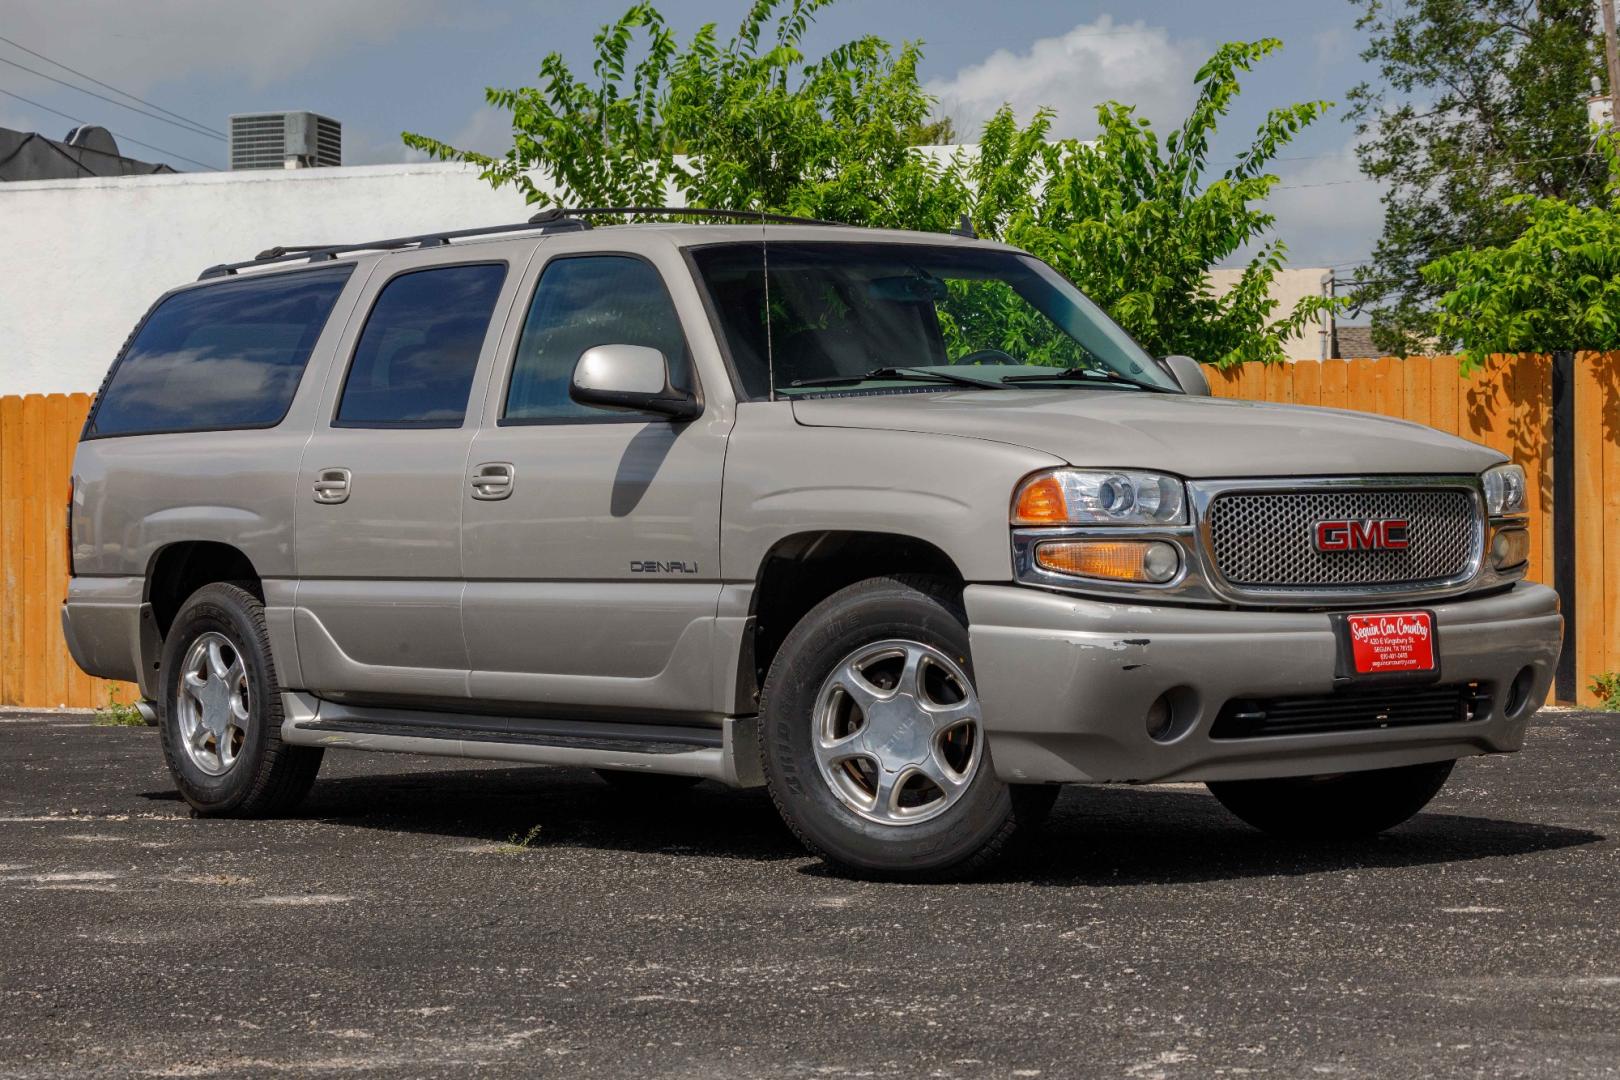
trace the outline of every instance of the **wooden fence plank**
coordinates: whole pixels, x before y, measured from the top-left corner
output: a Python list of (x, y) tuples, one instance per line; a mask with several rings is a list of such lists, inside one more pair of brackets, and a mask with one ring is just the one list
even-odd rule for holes
[(1320, 404), (1324, 407), (1343, 409), (1348, 407), (1348, 363), (1341, 359), (1332, 359), (1323, 363), (1320, 380)]
[(1575, 525), (1579, 588), (1575, 612), (1564, 612), (1566, 619), (1573, 621), (1576, 634), (1577, 701), (1584, 704), (1595, 700), (1586, 686), (1591, 676), (1605, 669), (1608, 633), (1605, 624), (1605, 590), (1602, 586), (1607, 538), (1605, 515), (1597, 509), (1603, 505), (1604, 467), (1604, 429), (1603, 365), (1595, 357), (1584, 355), (1577, 360), (1575, 383), (1575, 505), (1580, 508)]
[(21, 600), (22, 577), (18, 557), (22, 525), (20, 509), (20, 475), (24, 465), (21, 454), (20, 435), (21, 397), (8, 396), (0, 399), (0, 704), (20, 704), (20, 681), (22, 670), (20, 627), (15, 616)]
[(1602, 445), (1602, 487), (1604, 495), (1602, 547), (1581, 553), (1581, 589), (1601, 588), (1603, 593), (1601, 612), (1601, 630), (1588, 631), (1599, 634), (1600, 647), (1597, 651), (1596, 668), (1578, 673), (1584, 684), (1592, 675), (1620, 670), (1620, 629), (1615, 626), (1620, 617), (1620, 492), (1615, 489), (1620, 483), (1620, 352), (1583, 357), (1594, 377), (1601, 406), (1600, 417)]

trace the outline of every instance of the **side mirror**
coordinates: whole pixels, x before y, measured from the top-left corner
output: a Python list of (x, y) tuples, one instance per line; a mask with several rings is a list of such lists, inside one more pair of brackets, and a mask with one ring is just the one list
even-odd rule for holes
[(1170, 355), (1165, 358), (1164, 363), (1175, 380), (1188, 395), (1199, 396), (1211, 396), (1211, 389), (1202, 365), (1192, 358), (1184, 355)]
[(577, 362), (570, 384), (570, 398), (580, 404), (616, 409), (657, 413), (675, 419), (689, 419), (698, 415), (702, 408), (691, 393), (670, 386), (667, 361), (660, 351), (650, 347), (622, 344), (595, 346), (584, 351)]

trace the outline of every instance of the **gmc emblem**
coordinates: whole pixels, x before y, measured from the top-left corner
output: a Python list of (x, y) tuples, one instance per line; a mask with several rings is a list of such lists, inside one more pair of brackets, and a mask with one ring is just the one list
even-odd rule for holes
[(1317, 522), (1314, 528), (1314, 541), (1316, 549), (1323, 552), (1339, 552), (1361, 550), (1395, 550), (1409, 548), (1409, 521), (1402, 519), (1369, 520), (1358, 521), (1342, 520)]

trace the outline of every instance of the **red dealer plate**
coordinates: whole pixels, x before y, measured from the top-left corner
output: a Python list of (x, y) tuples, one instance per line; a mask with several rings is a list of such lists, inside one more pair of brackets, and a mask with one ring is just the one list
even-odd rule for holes
[(1354, 673), (1368, 675), (1434, 671), (1435, 665), (1433, 615), (1427, 610), (1344, 616)]

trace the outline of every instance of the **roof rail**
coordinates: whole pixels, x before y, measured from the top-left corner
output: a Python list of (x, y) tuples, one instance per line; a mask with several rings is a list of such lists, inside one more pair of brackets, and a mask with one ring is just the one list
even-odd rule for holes
[(198, 281), (234, 275), (238, 270), (298, 261), (317, 262), (335, 259), (340, 254), (363, 251), (386, 251), (447, 245), (452, 240), (519, 232), (558, 232), (590, 229), (590, 217), (630, 216), (695, 216), (764, 223), (818, 225), (834, 225), (839, 223), (754, 211), (743, 211), (696, 207), (600, 207), (570, 208), (550, 207), (536, 213), (523, 223), (456, 230), (348, 244), (318, 245), (279, 245), (262, 251), (253, 260), (209, 266), (200, 274)]
[(322, 245), (286, 245), (273, 247), (261, 252), (252, 260), (210, 266), (200, 274), (198, 280), (234, 275), (238, 270), (297, 261), (319, 262), (333, 259), (340, 254), (362, 251), (386, 251), (413, 247), (422, 248), (446, 245), (452, 240), (514, 232), (576, 231), (591, 228), (585, 220), (559, 217), (542, 222), (531, 222), (448, 231), (348, 244)]
[(720, 218), (750, 223), (795, 224), (825, 226), (836, 226), (843, 223), (826, 220), (785, 215), (752, 210), (742, 210), (696, 207), (633, 206), (627, 207), (548, 208), (530, 218), (530, 222), (551, 221), (569, 217), (584, 218), (596, 216), (687, 216)]

